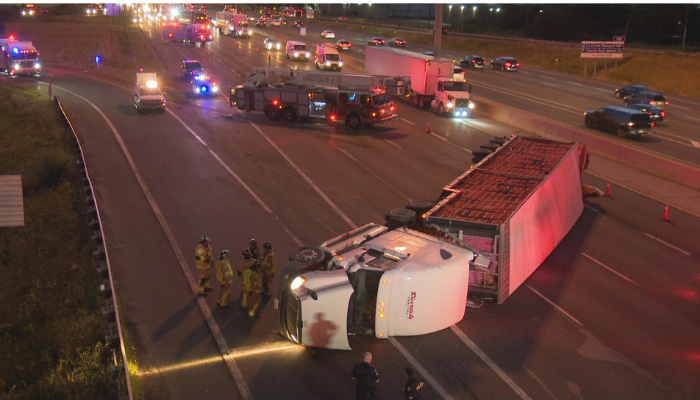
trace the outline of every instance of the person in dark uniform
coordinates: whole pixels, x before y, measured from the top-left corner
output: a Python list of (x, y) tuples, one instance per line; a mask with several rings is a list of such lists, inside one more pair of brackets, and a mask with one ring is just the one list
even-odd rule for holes
[(363, 356), (363, 362), (354, 366), (351, 377), (356, 380), (356, 400), (376, 400), (376, 385), (379, 379), (378, 374), (374, 366), (371, 364), (372, 360), (372, 354), (369, 352), (365, 352)]
[(406, 367), (405, 371), (408, 377), (406, 384), (404, 386), (404, 395), (406, 400), (421, 400), (421, 391), (424, 384), (423, 380), (415, 376), (414, 370), (410, 367)]

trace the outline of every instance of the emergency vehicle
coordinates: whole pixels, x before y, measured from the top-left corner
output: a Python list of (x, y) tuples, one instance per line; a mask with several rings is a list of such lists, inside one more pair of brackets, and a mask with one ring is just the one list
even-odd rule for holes
[(192, 92), (193, 96), (197, 97), (204, 96), (202, 97), (211, 96), (217, 96), (219, 92), (218, 84), (217, 81), (211, 79), (208, 75), (203, 74), (194, 76), (191, 82)]
[[(478, 307), (487, 299), (502, 303), (535, 271), (569, 232), (583, 212), (582, 174), (588, 159), (585, 147), (579, 143), (565, 143), (535, 138), (515, 137), (509, 141), (495, 140), (487, 146), (495, 149), (473, 167), (444, 188), (438, 202), (424, 201), (409, 202), (404, 209), (388, 210), (386, 226), (370, 223), (324, 242), (319, 246), (302, 246), (292, 252), (288, 265), (283, 269), (275, 305), (280, 334), (301, 345), (351, 350), (349, 336), (372, 335), (379, 338), (428, 334), (447, 328), (463, 319), (466, 306)], [(317, 324), (334, 325), (338, 328), (316, 341)]]
[(339, 53), (336, 47), (333, 43), (321, 43), (316, 45), (315, 54), (315, 64), (317, 69), (342, 71), (343, 62), (342, 61)]
[(207, 25), (192, 23), (179, 23), (169, 23), (164, 26), (163, 31), (163, 38), (172, 41), (170, 42), (193, 43), (193, 44), (200, 43), (204, 44), (214, 39), (210, 29)]
[(253, 33), (249, 26), (248, 18), (246, 14), (235, 14), (229, 21), (229, 27), (228, 25), (229, 32), (225, 33), (232, 36), (236, 38), (251, 38)]
[(232, 89), (230, 96), (230, 105), (248, 111), (262, 111), (271, 119), (276, 120), (282, 118), (290, 123), (300, 118), (318, 119), (331, 123), (343, 121), (352, 129), (357, 129), (364, 124), (371, 125), (378, 123), (384, 123), (398, 119), (391, 96), (386, 92), (385, 81), (389, 77), (376, 77), (367, 75), (295, 70), (284, 68), (255, 68), (244, 84)]
[(31, 42), (25, 41), (18, 41), (12, 36), (7, 39), (0, 39), (0, 49), (2, 53), (0, 60), (0, 70), (10, 75), (21, 75), (40, 74), (42, 67), (39, 58), (40, 53), (36, 49)]
[(139, 113), (142, 113), (147, 110), (156, 110), (165, 113), (166, 100), (158, 85), (156, 73), (136, 73), (137, 80), (134, 89), (133, 100), (134, 106)]

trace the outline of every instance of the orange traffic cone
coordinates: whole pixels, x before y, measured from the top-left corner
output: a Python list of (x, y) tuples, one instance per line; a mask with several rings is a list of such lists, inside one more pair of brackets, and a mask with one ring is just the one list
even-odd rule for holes
[(604, 196), (609, 197), (610, 195), (610, 184), (608, 183), (607, 182), (606, 189)]
[(257, 53), (258, 52), (260, 51), (258, 46), (256, 49)]
[(669, 218), (668, 205), (666, 205), (665, 208), (664, 214), (662, 220), (665, 221), (670, 221)]
[(428, 121), (427, 127), (427, 131), (426, 133), (430, 134), (431, 132), (430, 124)]

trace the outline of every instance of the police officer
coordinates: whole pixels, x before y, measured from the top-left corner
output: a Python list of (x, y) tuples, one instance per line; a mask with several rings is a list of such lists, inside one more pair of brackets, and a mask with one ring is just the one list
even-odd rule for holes
[(268, 241), (263, 244), (263, 256), (261, 264), (262, 282), (262, 295), (267, 297), (271, 296), (270, 290), (273, 276), (276, 271), (275, 256), (273, 251), (271, 243)]
[(246, 288), (245, 277), (246, 271), (248, 271), (255, 262), (249, 249), (244, 249), (242, 253), (244, 258), (239, 266), (237, 273), (242, 281), (241, 296), (242, 300), (240, 308), (244, 309), (248, 308), (248, 296)]
[(423, 380), (415, 376), (414, 370), (410, 367), (406, 367), (405, 371), (408, 377), (408, 379), (404, 387), (404, 395), (406, 400), (421, 400), (421, 391), (424, 384)]
[(251, 253), (253, 259), (260, 261), (261, 259), (260, 251), (257, 245), (257, 241), (253, 238), (250, 242), (249, 249)]
[(356, 380), (356, 400), (376, 400), (376, 385), (379, 379), (378, 374), (374, 366), (371, 364), (372, 360), (372, 354), (369, 352), (365, 352), (363, 356), (363, 360), (364, 361), (354, 366), (351, 377)]
[(234, 277), (232, 267), (228, 259), (229, 250), (222, 250), (216, 263), (217, 275), (217, 280), (220, 284), (220, 295), (216, 304), (223, 308), (228, 308), (227, 302), (230, 295), (230, 290), (232, 283), (233, 285)]
[(261, 277), (259, 271), (260, 268), (258, 263), (254, 263), (251, 267), (244, 272), (244, 283), (246, 300), (249, 306), (249, 317), (254, 318), (257, 310), (261, 302)]
[(212, 261), (212, 250), (209, 244), (209, 236), (203, 235), (195, 250), (195, 254), (196, 266), (198, 274), (198, 294), (205, 296), (207, 291), (213, 290), (210, 285), (209, 279), (210, 280)]

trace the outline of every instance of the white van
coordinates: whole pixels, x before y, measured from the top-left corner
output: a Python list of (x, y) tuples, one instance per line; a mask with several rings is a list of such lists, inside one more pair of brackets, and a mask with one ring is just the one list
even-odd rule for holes
[(310, 57), (310, 53), (305, 43), (296, 41), (287, 41), (286, 46), (286, 55), (288, 60), (292, 59), (296, 61), (301, 60), (308, 61)]
[(333, 70), (342, 71), (343, 62), (342, 61), (339, 53), (334, 44), (330, 43), (322, 43), (316, 45), (315, 58), (316, 69)]

